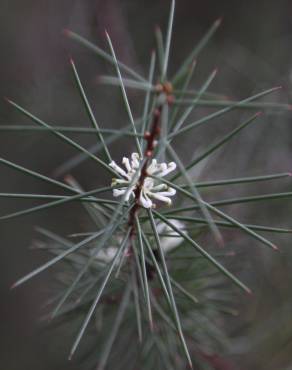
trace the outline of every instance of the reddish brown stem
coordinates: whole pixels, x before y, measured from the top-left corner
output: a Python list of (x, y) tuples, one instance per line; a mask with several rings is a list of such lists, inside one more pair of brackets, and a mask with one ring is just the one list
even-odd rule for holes
[[(131, 241), (135, 233), (135, 218), (140, 208), (139, 200), (143, 188), (144, 182), (147, 176), (147, 169), (149, 165), (149, 162), (153, 155), (156, 140), (159, 138), (160, 132), (160, 123), (162, 107), (161, 105), (155, 109), (151, 130), (150, 132), (146, 132), (144, 137), (147, 144), (144, 153), (145, 158), (146, 158), (145, 162), (142, 167), (140, 176), (137, 182), (137, 185), (134, 191), (135, 203), (129, 215), (129, 222), (128, 222), (130, 229), (130, 239)], [(132, 241), (130, 247), (132, 250)]]
[[(159, 138), (161, 130), (160, 126), (163, 104), (159, 104), (155, 110), (153, 114), (153, 119), (150, 132), (145, 132), (144, 137), (146, 143), (146, 147), (144, 153), (145, 161), (141, 170), (140, 176), (137, 182), (137, 185), (134, 191), (135, 203), (133, 207), (130, 212), (129, 217), (128, 223), (130, 230), (130, 242), (128, 250), (128, 254), (132, 256), (133, 246), (133, 240), (135, 233), (135, 218), (138, 213), (141, 206), (139, 201), (145, 180), (148, 175), (147, 170), (150, 161), (153, 156), (156, 143)], [(162, 89), (161, 93), (165, 94), (167, 104), (172, 104), (172, 87), (170, 83), (165, 83), (167, 84), (162, 85)]]

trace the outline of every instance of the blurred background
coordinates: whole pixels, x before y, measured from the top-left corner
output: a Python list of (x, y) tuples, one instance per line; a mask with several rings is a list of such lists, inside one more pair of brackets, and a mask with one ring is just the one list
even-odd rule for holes
[[(127, 126), (127, 118), (117, 89), (98, 84), (98, 75), (113, 73), (111, 69), (88, 50), (64, 36), (63, 29), (72, 30), (102, 47), (107, 48), (103, 30), (108, 29), (120, 60), (146, 75), (151, 51), (155, 45), (154, 30), (157, 24), (165, 31), (169, 9), (169, 1), (163, 0), (105, 0), (49, 0), (1, 0), (0, 42), (1, 46), (0, 71), (0, 96), (7, 96), (50, 124), (91, 127), (74, 83), (68, 57), (73, 57), (100, 125), (110, 128)], [(218, 75), (211, 90), (237, 100), (271, 87), (281, 85), (283, 90), (268, 97), (270, 101), (291, 103), (292, 53), (292, 2), (287, 0), (265, 0), (247, 1), (225, 0), (178, 0), (176, 8), (170, 70), (174, 71), (215, 20), (223, 16), (222, 25), (213, 39), (200, 56), (192, 87), (199, 87), (215, 67), (219, 69)], [(38, 323), (45, 300), (49, 298), (49, 288), (52, 278), (51, 271), (42, 274), (15, 291), (8, 290), (14, 281), (47, 259), (47, 255), (28, 249), (35, 236), (34, 226), (42, 226), (64, 235), (80, 230), (87, 221), (86, 214), (76, 205), (67, 206), (1, 222), (1, 261), (0, 348), (2, 368), (6, 370), (37, 370), (78, 369), (66, 360), (71, 341), (60, 332), (57, 338), (47, 334)], [(236, 369), (292, 370), (291, 352), (292, 348), (291, 284), (292, 280), (290, 237), (271, 235), (271, 239), (280, 247), (281, 253), (270, 252), (240, 233), (228, 233), (229, 242), (236, 243), (239, 261), (235, 262), (238, 273), (254, 292), (252, 297), (238, 296), (236, 306), (240, 315), (228, 322), (232, 339), (230, 353)], [(283, 112), (277, 115), (267, 112), (255, 125), (244, 132), (194, 174), (199, 180), (218, 179), (292, 171), (291, 155), (292, 141), (291, 112)], [(62, 165), (77, 152), (48, 133), (0, 133), (0, 156), (21, 165), (50, 176), (65, 176)], [(274, 226), (291, 227), (291, 204), (288, 199), (250, 206), (238, 205), (227, 209), (233, 215), (245, 221)], [(176, 142), (182, 157), (186, 159), (245, 119), (250, 112), (238, 110)], [(58, 189), (0, 164), (0, 192), (57, 193)], [(87, 190), (104, 182), (103, 173), (93, 162), (87, 161), (69, 171)], [(227, 193), (219, 195), (223, 198), (277, 191), (291, 191), (290, 179), (257, 186), (229, 188)], [(2, 101), (0, 105), (0, 124), (23, 124), (28, 121)], [(32, 201), (1, 200), (1, 215), (38, 204)], [(141, 94), (130, 90), (129, 96), (137, 118), (141, 108)], [(91, 135), (73, 136), (87, 148), (95, 144), (95, 137)], [(127, 143), (123, 142), (113, 147), (114, 159), (130, 148)], [(211, 112), (206, 107), (193, 115)], [(209, 194), (210, 199), (219, 199), (217, 194)]]

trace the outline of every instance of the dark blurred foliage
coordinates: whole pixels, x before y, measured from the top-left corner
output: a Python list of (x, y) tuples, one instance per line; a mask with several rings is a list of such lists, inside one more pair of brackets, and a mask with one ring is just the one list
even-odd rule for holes
[[(68, 61), (69, 55), (73, 56), (99, 121), (103, 127), (123, 127), (127, 122), (120, 97), (116, 90), (97, 84), (98, 75), (113, 72), (89, 51), (67, 39), (63, 34), (63, 29), (70, 29), (106, 48), (104, 29), (108, 29), (120, 60), (146, 74), (151, 49), (154, 45), (154, 28), (158, 24), (165, 30), (170, 1), (162, 0), (108, 1), (94, 0), (49, 0), (2, 0), (0, 16), (0, 41), (1, 45), (0, 72), (0, 95), (10, 97), (35, 114), (55, 125), (90, 125), (75, 87)], [(223, 17), (223, 25), (199, 59), (195, 80), (199, 85), (215, 66), (219, 68), (219, 74), (212, 89), (233, 98), (242, 98), (265, 88), (282, 85), (282, 92), (273, 96), (272, 101), (291, 102), (291, 80), (292, 2), (287, 0), (225, 1), (207, 0), (177, 0), (173, 44), (171, 55), (171, 70), (175, 69), (216, 18)], [(47, 259), (45, 255), (28, 249), (35, 235), (33, 225), (45, 226), (63, 234), (73, 232), (87, 220), (76, 204), (1, 223), (1, 335), (0, 339), (1, 368), (11, 370), (75, 369), (74, 364), (67, 363), (66, 357), (72, 339), (61, 332), (52, 337), (39, 327), (38, 321), (52, 281), (51, 270), (22, 287), (10, 293), (9, 286), (18, 278)], [(260, 248), (255, 242), (244, 236), (240, 242), (244, 246), (237, 263), (239, 269), (243, 268), (242, 277), (255, 292), (252, 298), (239, 297), (236, 305), (240, 311), (240, 316), (233, 319), (231, 334), (234, 338), (231, 353), (239, 369), (288, 370), (291, 357), (292, 334), (290, 285), (292, 280), (290, 242), (289, 237), (276, 239), (282, 251), (278, 255)], [(234, 141), (203, 169), (200, 178), (211, 179), (279, 172), (291, 170), (291, 114), (285, 113), (278, 116), (268, 115)], [(56, 168), (76, 152), (49, 134), (23, 134), (1, 133), (1, 156), (22, 165), (51, 176)], [(290, 206), (288, 201), (276, 201), (266, 204), (259, 204), (255, 207), (233, 206), (230, 210), (234, 215), (260, 223), (291, 227)], [(246, 113), (238, 111), (223, 118), (219, 124), (197, 131), (195, 137), (184, 137), (182, 154), (185, 158), (223, 132), (235, 122), (242, 121)], [(57, 190), (46, 184), (1, 166), (1, 191), (8, 192), (50, 193)], [(89, 160), (71, 172), (86, 189), (103, 182), (102, 173)], [(19, 124), (27, 121), (1, 101), (0, 106), (0, 122)], [(34, 205), (33, 201), (1, 201), (1, 214)], [(289, 181), (270, 184), (266, 192), (280, 187), (284, 191), (292, 190)], [(94, 136), (83, 136), (78, 138), (84, 146), (94, 145)], [(231, 188), (226, 196), (247, 194), (246, 188)], [(131, 91), (130, 98), (133, 106), (139, 107), (139, 96)], [(248, 194), (262, 192), (262, 187), (248, 187)], [(124, 151), (124, 144), (113, 148), (115, 156)], [(239, 236), (229, 233), (230, 242)]]

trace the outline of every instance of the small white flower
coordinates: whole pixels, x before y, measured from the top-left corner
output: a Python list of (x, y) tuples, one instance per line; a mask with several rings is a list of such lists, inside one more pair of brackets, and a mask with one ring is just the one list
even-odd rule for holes
[[(130, 184), (139, 169), (141, 161), (139, 157), (138, 153), (132, 153), (131, 158), (131, 162), (127, 157), (123, 157), (122, 162), (125, 168), (124, 170), (113, 161), (108, 165), (121, 175), (122, 179), (113, 179), (112, 186), (116, 185), (120, 185), (121, 187), (113, 190), (113, 195), (116, 197), (123, 195), (127, 193), (125, 200), (128, 201), (131, 197), (135, 197), (135, 191), (140, 175), (139, 173), (136, 180), (130, 187)], [(150, 208), (155, 206), (154, 200), (164, 202), (168, 205), (171, 205), (171, 201), (170, 197), (176, 194), (176, 190), (163, 183), (157, 184), (157, 181), (151, 177), (147, 176), (144, 180), (139, 198), (139, 204), (145, 208)], [(154, 175), (157, 177), (164, 177), (176, 169), (176, 165), (174, 162), (166, 163), (157, 163), (157, 159), (153, 159), (147, 169), (147, 173), (149, 176)]]
[[(183, 237), (174, 230), (168, 225), (162, 222), (161, 222), (157, 224), (157, 230), (159, 234), (168, 234), (164, 236), (161, 236), (160, 240), (161, 246), (164, 252), (167, 253), (169, 252), (181, 244), (184, 239)], [(170, 219), (171, 223), (176, 227), (181, 230), (185, 228), (185, 224), (177, 220), (174, 220)]]
[(109, 248), (104, 248), (98, 251), (95, 256), (97, 259), (105, 263), (107, 263), (111, 262), (116, 255), (118, 248), (116, 247), (107, 247)]
[[(93, 250), (90, 254), (95, 257), (98, 262), (101, 262), (105, 264), (109, 264), (116, 256), (119, 250), (119, 247), (111, 245), (103, 248), (96, 252)], [(114, 239), (113, 244), (116, 244), (121, 245), (123, 238), (120, 236), (116, 236)], [(122, 255), (120, 255), (116, 262), (116, 265), (118, 265), (122, 258)], [(126, 250), (122, 253), (126, 255)]]

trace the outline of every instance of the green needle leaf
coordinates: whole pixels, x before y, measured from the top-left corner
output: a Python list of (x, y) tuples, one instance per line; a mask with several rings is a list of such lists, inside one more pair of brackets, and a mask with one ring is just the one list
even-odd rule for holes
[(126, 287), (124, 292), (119, 306), (113, 326), (105, 344), (101, 354), (100, 360), (98, 365), (97, 370), (104, 370), (106, 366), (112, 347), (117, 336), (119, 330), (122, 323), (123, 318), (125, 314), (127, 306), (129, 305), (130, 295), (132, 287), (131, 281), (129, 281)]
[(137, 284), (136, 275), (134, 271), (134, 265), (132, 265), (132, 271), (131, 276), (133, 292), (134, 302), (135, 306), (135, 310), (137, 322), (137, 327), (139, 342), (142, 343), (143, 336), (142, 335), (142, 322), (141, 315), (142, 317), (140, 304), (139, 297), (138, 288)]
[(174, 13), (175, 5), (175, 0), (172, 0), (171, 3), (171, 7), (170, 11), (168, 27), (167, 32), (165, 49), (163, 62), (162, 73), (162, 82), (164, 82), (167, 77), (167, 72), (169, 60), (169, 56), (171, 41), (173, 26)]
[(99, 289), (95, 299), (91, 306), (89, 311), (83, 323), (75, 341), (73, 345), (70, 353), (69, 358), (70, 360), (72, 358), (82, 338), (85, 331), (94, 312), (97, 305), (106, 286), (115, 266), (120, 257), (124, 251), (125, 247), (126, 247), (130, 232), (130, 230), (129, 229), (115, 256), (109, 266), (107, 270), (107, 272), (101, 285)]
[[(155, 87), (151, 84), (137, 81), (131, 79), (123, 78), (123, 83), (125, 87), (133, 89), (140, 90), (148, 92), (155, 91)], [(102, 83), (107, 85), (120, 86), (120, 81), (118, 77), (112, 76), (99, 76), (98, 78), (98, 82)]]
[(141, 263), (138, 253), (138, 248), (136, 244), (134, 239), (132, 239), (133, 245), (133, 253), (135, 260), (137, 270), (137, 274), (139, 279), (140, 286), (142, 289), (144, 297), (146, 298), (145, 287), (142, 270)]
[[(110, 38), (107, 32), (106, 33), (107, 41), (108, 41), (112, 55), (114, 62), (116, 70), (119, 80), (123, 98), (126, 108), (132, 127), (132, 129), (135, 134), (137, 133), (135, 124), (131, 109), (128, 100), (125, 88), (123, 82), (123, 81), (119, 67), (116, 57), (114, 49)], [(140, 143), (137, 137), (135, 137), (136, 146), (139, 154), (142, 159), (143, 156), (142, 150), (140, 144)]]
[(282, 88), (280, 87), (276, 87), (264, 91), (255, 95), (249, 97), (227, 107), (203, 117), (200, 119), (196, 121), (185, 126), (178, 131), (174, 133), (169, 134), (168, 138), (170, 138), (174, 136), (176, 136), (184, 132), (186, 132), (199, 126), (205, 123), (209, 122), (213, 119), (219, 117), (224, 114), (234, 109), (239, 107), (243, 104), (247, 103), (269, 94), (278, 90)]
[[(258, 103), (244, 103), (239, 105), (238, 109), (254, 109), (269, 110), (275, 111), (276, 109), (276, 112), (286, 110), (291, 110), (291, 105), (289, 104), (278, 103), (268, 102), (260, 102)], [(237, 102), (236, 101), (228, 100), (206, 100), (200, 99), (197, 103), (198, 106), (205, 107), (227, 107), (231, 105), (232, 104), (236, 104)], [(179, 105), (187, 105), (192, 104), (193, 100), (191, 99), (184, 99), (179, 101), (175, 101), (174, 104)]]
[[(44, 127), (24, 125), (0, 125), (0, 131), (5, 131), (9, 132), (9, 131), (13, 132), (18, 131), (22, 133), (26, 131), (31, 132), (51, 132), (51, 129)], [(85, 134), (96, 134), (96, 130), (95, 128), (62, 126), (53, 126), (54, 130), (62, 133)], [(132, 136), (143, 137), (143, 135), (138, 133), (136, 134), (130, 131), (126, 131), (123, 127), (122, 129), (99, 129), (99, 132), (104, 135), (114, 135), (118, 134), (118, 136)], [(109, 140), (105, 140), (108, 142)]]
[[(201, 199), (200, 198), (199, 202), (202, 202), (206, 207), (209, 211), (218, 215), (222, 218), (228, 221), (234, 225), (238, 227), (262, 243), (266, 245), (275, 250), (278, 250), (278, 247), (276, 246), (268, 240), (251, 230), (243, 224), (239, 222), (225, 213), (219, 210), (209, 203)], [(164, 179), (159, 179), (163, 182), (164, 182), (177, 190), (191, 199), (198, 201), (194, 196), (194, 195), (183, 189), (179, 186), (170, 181), (168, 181)], [(187, 207), (182, 209), (182, 211), (186, 211)], [(197, 207), (196, 205), (195, 208)], [(174, 211), (173, 209), (172, 212)]]
[[(107, 188), (101, 188), (92, 190), (88, 192), (81, 193), (71, 196), (45, 196), (46, 198), (55, 199), (57, 198), (57, 200), (47, 203), (33, 207), (29, 208), (6, 215), (0, 217), (0, 220), (6, 220), (25, 215), (42, 210), (60, 205), (77, 200), (84, 201), (82, 198), (86, 196), (95, 194), (110, 190)], [(103, 204), (119, 204), (118, 202), (111, 200), (94, 198), (90, 199), (85, 199), (86, 202), (97, 202)], [(34, 197), (33, 195), (29, 197), (34, 198), (38, 197), (44, 200), (44, 196), (35, 195)]]
[(167, 143), (167, 139), (169, 120), (169, 107), (167, 104), (163, 104), (161, 111), (161, 121), (160, 128), (161, 126), (161, 131), (159, 139), (158, 150), (156, 156), (161, 162), (165, 162), (165, 151)]
[[(292, 233), (292, 229), (288, 229), (272, 227), (265, 226), (259, 225), (247, 224), (243, 224), (243, 225), (252, 230), (257, 231), (272, 232), (279, 233)], [(208, 224), (206, 220), (202, 218), (183, 216), (178, 216), (174, 214), (173, 215), (170, 210), (170, 212), (163, 213), (163, 215), (168, 217), (170, 219), (181, 220), (187, 222), (194, 222), (200, 224)], [(237, 228), (239, 227), (235, 225), (225, 221), (219, 221), (215, 220), (216, 225), (220, 227), (229, 228)], [(169, 238), (172, 235), (168, 235)]]
[(177, 281), (170, 277), (170, 279), (172, 283), (176, 288), (179, 291), (183, 294), (194, 303), (196, 304), (200, 302), (199, 301), (196, 297), (191, 294), (180, 284)]
[[(58, 177), (62, 176), (63, 174), (67, 173), (87, 159), (87, 155), (86, 157), (85, 154), (81, 153), (69, 160), (55, 170), (55, 176)], [(126, 129), (130, 129), (131, 128), (131, 124), (124, 127), (120, 130), (118, 130), (105, 140), (107, 144), (108, 145), (113, 144), (117, 140), (123, 136)], [(99, 144), (93, 146), (88, 150), (92, 153), (98, 153), (102, 148), (103, 147)], [(144, 137), (144, 135), (142, 134), (138, 134), (136, 135), (132, 132), (131, 131), (130, 136)], [(138, 119), (140, 120), (136, 120), (136, 126), (139, 127), (142, 123), (142, 119)], [(104, 134), (105, 130), (103, 130)]]
[[(188, 164), (184, 169), (188, 170), (196, 165), (204, 159), (220, 148), (229, 141), (257, 118), (261, 115), (261, 112), (259, 112), (254, 115), (248, 119), (239, 126), (226, 135), (221, 139), (216, 142), (215, 144), (211, 145), (200, 155)], [(172, 180), (174, 180), (181, 176), (181, 173), (179, 173), (173, 177)]]
[(221, 234), (213, 219), (204, 203), (202, 200), (201, 196), (196, 187), (193, 183), (180, 159), (170, 144), (169, 145), (168, 143), (167, 148), (170, 154), (173, 158), (174, 160), (177, 164), (182, 174), (190, 187), (191, 191), (193, 195), (192, 199), (196, 201), (198, 204), (204, 216), (208, 222), (210, 229), (213, 233), (216, 241), (220, 246), (224, 245), (224, 242)]
[[(94, 52), (105, 60), (109, 62), (114, 65), (115, 65), (116, 62), (114, 58), (109, 54), (97, 46), (87, 40), (81, 36), (69, 30), (64, 30), (65, 35), (78, 42)], [(145, 79), (132, 69), (127, 66), (118, 60), (117, 62), (120, 68), (130, 75), (138, 80), (143, 82), (147, 82)]]
[(159, 253), (161, 261), (167, 287), (170, 299), (171, 307), (174, 317), (179, 336), (188, 362), (190, 367), (193, 368), (192, 362), (186, 343), (182, 330), (181, 322), (179, 316), (175, 300), (167, 267), (162, 247), (160, 243), (160, 239), (158, 233), (154, 219), (151, 208), (146, 210), (150, 219), (151, 228), (152, 228), (157, 246)]
[(48, 183), (56, 185), (61, 188), (75, 192), (75, 189), (72, 188), (68, 185), (54, 179), (52, 179), (35, 171), (30, 170), (22, 166), (16, 164), (3, 158), (0, 158), (0, 163), (1, 163), (9, 167), (17, 170), (21, 172), (29, 175), (36, 178), (44, 181)]
[(175, 75), (172, 80), (173, 85), (177, 85), (179, 81), (184, 75), (186, 73), (189, 66), (197, 57), (209, 41), (216, 31), (220, 25), (222, 20), (218, 18), (214, 23), (208, 31), (185, 60)]
[(229, 179), (224, 180), (220, 180), (201, 182), (196, 183), (197, 188), (209, 187), (216, 186), (224, 186), (229, 185), (249, 183), (258, 182), (264, 181), (275, 180), (287, 177), (291, 177), (291, 173), (287, 172), (283, 173), (280, 173), (268, 175), (258, 176), (248, 177)]
[(203, 201), (208, 209), (222, 218), (237, 226), (251, 236), (258, 240), (265, 245), (275, 250), (278, 250), (278, 247), (276, 246), (271, 242), (250, 229), (239, 222), (225, 213), (219, 210), (213, 206)]
[(268, 194), (252, 196), (233, 198), (229, 199), (210, 202), (213, 206), (224, 206), (232, 204), (248, 203), (253, 202), (264, 201), (271, 200), (288, 199), (292, 197), (292, 192), (286, 192), (284, 193), (280, 193)]
[[(132, 184), (136, 181), (138, 176), (138, 171), (133, 177), (126, 192), (123, 196), (120, 202), (114, 211), (111, 219), (100, 241), (93, 251), (93, 255), (89, 258), (87, 262), (78, 274), (72, 283), (68, 288), (60, 302), (57, 308), (59, 309), (75, 288), (83, 276), (89, 268), (96, 258), (97, 252), (103, 248), (108, 240), (113, 236), (116, 230), (124, 221), (125, 216), (130, 212), (132, 206), (126, 208), (124, 212), (121, 217), (120, 213), (125, 204), (125, 200), (131, 188)], [(140, 165), (142, 168), (144, 160), (142, 161)], [(55, 314), (57, 313), (55, 309)]]
[(147, 275), (145, 259), (145, 255), (142, 236), (141, 230), (141, 226), (138, 218), (137, 215), (135, 219), (138, 237), (138, 243), (139, 251), (141, 258), (142, 272), (143, 276), (143, 280), (145, 288), (145, 293), (147, 312), (151, 330), (153, 330), (153, 323), (151, 306), (149, 290), (148, 278)]
[(169, 126), (172, 128), (174, 125), (176, 121), (176, 117), (178, 113), (180, 108), (180, 104), (184, 98), (185, 94), (187, 94), (188, 88), (190, 83), (197, 64), (196, 61), (193, 61), (188, 69), (188, 70), (184, 79), (182, 82), (182, 88), (179, 92), (174, 92), (174, 94), (176, 93), (177, 94), (175, 98), (174, 105), (173, 110), (172, 108), (171, 118)]
[[(39, 194), (17, 193), (0, 193), (0, 197), (8, 198), (27, 199), (48, 200), (54, 199), (61, 200), (71, 198), (73, 197), (71, 196), (54, 195), (48, 194)], [(93, 197), (88, 198), (84, 196), (89, 193), (89, 195), (93, 194), (100, 193), (112, 190), (112, 187), (107, 187), (103, 188), (100, 188), (92, 190), (92, 191), (81, 193), (81, 199), (80, 200), (87, 202), (98, 202), (99, 200), (103, 201), (108, 199), (100, 199)], [(78, 198), (79, 196), (80, 194), (78, 194)], [(79, 200), (79, 198), (76, 199)]]
[(38, 118), (14, 102), (10, 100), (6, 100), (19, 111), (39, 125), (40, 125), (47, 128), (48, 129), (58, 137), (72, 146), (82, 152), (102, 166), (108, 171), (112, 174), (116, 175), (115, 171), (113, 171), (111, 167), (110, 167), (103, 161), (84, 148), (74, 141), (56, 130), (55, 130), (53, 126), (51, 126)]
[(187, 234), (183, 232), (165, 217), (160, 213), (153, 211), (154, 215), (170, 227), (177, 233), (180, 235), (188, 242), (203, 256), (220, 271), (238, 286), (246, 292), (250, 294), (251, 290), (231, 273), (227, 270), (218, 262), (207, 252)]
[[(260, 195), (251, 196), (226, 199), (216, 201), (212, 201), (208, 203), (211, 205), (216, 206), (223, 206), (235, 204), (247, 203), (254, 202), (271, 200), (288, 199), (292, 197), (292, 192), (287, 192), (283, 193), (276, 193)], [(166, 212), (163, 214), (171, 214), (179, 212), (183, 212), (191, 210), (200, 209), (199, 205), (195, 205), (195, 206), (176, 208)], [(188, 195), (189, 196), (190, 192)]]
[(207, 90), (212, 82), (216, 76), (217, 72), (216, 68), (210, 75), (204, 83), (200, 90), (199, 91), (197, 96), (193, 99), (189, 105), (189, 106), (185, 111), (181, 118), (179, 120), (175, 125), (173, 129), (172, 133), (178, 132), (180, 128), (196, 106), (201, 97)]
[[(71, 284), (67, 289), (53, 312), (52, 316), (55, 317), (58, 313), (61, 308), (71, 294), (77, 286), (79, 282), (88, 270), (91, 264), (95, 262), (96, 258), (96, 254), (104, 247), (106, 242), (110, 239), (116, 230), (120, 225), (120, 224), (124, 222), (124, 214), (117, 222), (117, 216), (119, 213), (121, 206), (122, 208), (122, 202), (116, 210), (109, 225), (105, 230), (103, 236), (100, 241), (94, 249), (92, 254), (82, 268), (74, 280)], [(100, 277), (104, 275), (104, 270), (95, 278), (95, 283), (99, 282)]]
[(111, 156), (108, 149), (100, 130), (99, 126), (96, 120), (91, 107), (87, 98), (83, 87), (81, 82), (75, 65), (73, 60), (71, 59), (70, 61), (73, 71), (76, 83), (80, 94), (91, 122), (96, 131), (97, 136), (103, 147), (105, 153), (109, 162), (113, 161), (112, 160)]
[(80, 248), (91, 242), (96, 239), (105, 232), (102, 230), (86, 238), (79, 243), (76, 244), (71, 247), (60, 254), (56, 257), (52, 259), (38, 268), (34, 270), (17, 281), (13, 284), (11, 288), (13, 289), (18, 286), (24, 283), (53, 265), (61, 260), (70, 254), (76, 251)]
[[(165, 282), (155, 256), (153, 252), (149, 241), (142, 229), (141, 231), (143, 240), (147, 249), (153, 264), (156, 270), (162, 289), (169, 304), (170, 306), (171, 304), (171, 302), (168, 290)], [(150, 293), (151, 295), (151, 291), (149, 291)]]
[[(146, 93), (144, 105), (142, 121), (142, 127), (141, 131), (143, 135), (141, 139), (141, 146), (144, 150), (144, 142), (143, 138), (147, 128), (148, 114), (150, 102), (151, 91), (149, 89)], [(156, 56), (155, 52), (151, 52), (151, 56), (148, 79), (150, 85), (151, 84), (152, 86), (155, 68)]]
[(163, 37), (161, 29), (159, 26), (156, 26), (155, 29), (155, 36), (157, 47), (157, 51), (159, 63), (159, 68), (162, 75), (163, 67), (163, 62), (165, 57), (164, 56), (164, 52)]

